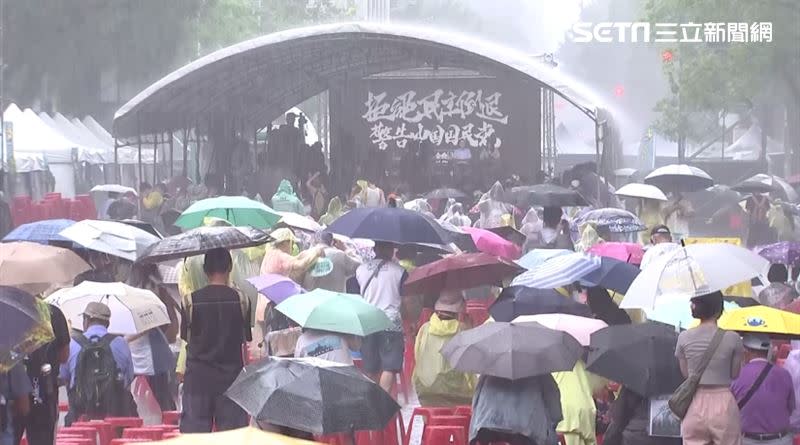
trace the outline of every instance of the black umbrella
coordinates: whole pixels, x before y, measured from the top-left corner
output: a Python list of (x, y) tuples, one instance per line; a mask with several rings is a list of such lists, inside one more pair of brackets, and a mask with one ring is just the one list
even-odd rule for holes
[(638, 267), (616, 259), (608, 257), (601, 257), (601, 267), (593, 272), (589, 273), (580, 280), (582, 284), (590, 286), (597, 286), (623, 294), (626, 293), (631, 284), (641, 271)]
[(346, 213), (334, 221), (328, 226), (327, 231), (353, 238), (360, 238), (399, 244), (408, 244), (412, 243), (425, 244), (447, 244), (451, 242), (448, 233), (434, 220), (422, 213), (410, 210), (397, 208), (357, 208)]
[(518, 230), (510, 226), (500, 226), (498, 227), (486, 229), (519, 246), (523, 246), (526, 240), (526, 236)]
[(424, 195), (424, 199), (461, 199), (466, 197), (467, 195), (459, 190), (451, 188), (440, 188), (429, 192)]
[(21, 342), (34, 326), (42, 320), (36, 307), (36, 301), (34, 297), (28, 293), (13, 287), (5, 286), (0, 286), (0, 351), (8, 351)]
[(212, 227), (199, 227), (180, 234), (165, 238), (149, 246), (138, 261), (145, 263), (154, 263), (183, 258), (202, 254), (214, 248), (237, 249), (255, 246), (269, 242), (271, 238), (268, 234), (260, 230), (248, 227), (216, 226)]
[(566, 332), (553, 330), (534, 322), (512, 323), (495, 322), (457, 333), (440, 351), (453, 368), (466, 372), (488, 375), (513, 380), (548, 374), (554, 372), (572, 370), (576, 362), (581, 356), (583, 349), (576, 339)]
[(159, 238), (163, 238), (163, 235), (151, 224), (143, 221), (132, 219), (124, 219), (117, 221), (137, 228), (138, 228)]
[(488, 310), (495, 321), (506, 322), (511, 321), (519, 316), (554, 313), (560, 313), (586, 317), (592, 317), (590, 309), (586, 306), (560, 294), (552, 289), (539, 289), (520, 286), (511, 286), (503, 290), (498, 298)]
[(586, 202), (577, 191), (552, 184), (536, 184), (538, 185), (514, 187), (510, 190), (508, 200), (514, 203), (521, 203), (546, 207), (587, 206)]
[(617, 325), (599, 330), (591, 335), (590, 352), (587, 361), (587, 370), (621, 384), (643, 396), (666, 394), (672, 393), (681, 383), (683, 379), (675, 355), (675, 350), (678, 336), (673, 327), (668, 325), (654, 322), (648, 322), (641, 324)]
[(225, 394), (257, 420), (321, 435), (352, 432), (362, 430), (382, 430), (397, 413), (400, 408), (390, 395), (352, 366), (347, 366), (319, 359), (273, 359), (246, 366)]

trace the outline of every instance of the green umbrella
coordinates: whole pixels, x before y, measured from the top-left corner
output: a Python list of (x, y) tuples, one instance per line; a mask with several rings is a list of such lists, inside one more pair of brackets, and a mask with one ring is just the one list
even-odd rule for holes
[(300, 325), (300, 327), (339, 333), (364, 336), (387, 329), (391, 326), (391, 322), (382, 311), (364, 301), (360, 296), (317, 289), (310, 292), (293, 296), (276, 306), (276, 309)]
[(282, 216), (266, 205), (248, 198), (239, 196), (221, 196), (207, 199), (196, 202), (184, 211), (174, 224), (185, 229), (197, 228), (203, 226), (205, 217), (215, 217), (225, 219), (235, 226), (248, 226), (260, 229), (268, 229), (275, 225)]

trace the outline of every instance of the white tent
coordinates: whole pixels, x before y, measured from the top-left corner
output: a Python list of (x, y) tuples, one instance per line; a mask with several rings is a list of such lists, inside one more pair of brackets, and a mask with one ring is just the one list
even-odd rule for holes
[[(110, 133), (91, 116), (86, 116), (82, 121), (78, 121), (100, 140), (108, 143), (109, 149), (108, 162), (114, 163), (114, 140)], [(139, 157), (138, 154), (138, 147), (128, 146), (122, 146), (118, 148), (118, 164), (138, 164)], [(142, 164), (154, 164), (154, 156), (152, 144), (143, 144), (142, 151)], [(77, 120), (76, 117), (73, 122)]]
[(76, 125), (60, 113), (56, 112), (53, 116), (54, 121), (64, 134), (68, 134), (74, 141), (91, 150), (91, 156), (96, 159), (96, 163), (107, 163), (108, 161), (106, 157), (106, 148), (93, 137), (89, 136), (81, 129), (75, 126)]

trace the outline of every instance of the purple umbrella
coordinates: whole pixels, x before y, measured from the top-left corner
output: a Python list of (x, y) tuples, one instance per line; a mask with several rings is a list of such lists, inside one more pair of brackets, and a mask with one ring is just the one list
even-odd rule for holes
[(778, 264), (783, 264), (789, 266), (796, 266), (800, 265), (800, 242), (796, 241), (784, 241), (755, 248), (759, 255), (773, 263)]
[(301, 286), (289, 278), (276, 274), (267, 274), (247, 279), (256, 289), (268, 299), (277, 305), (284, 301), (290, 297), (305, 292)]

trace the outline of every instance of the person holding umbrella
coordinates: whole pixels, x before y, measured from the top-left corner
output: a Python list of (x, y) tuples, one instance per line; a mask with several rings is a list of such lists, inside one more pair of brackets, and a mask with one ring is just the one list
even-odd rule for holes
[(675, 353), (682, 374), (686, 378), (700, 366), (706, 353), (711, 354), (711, 358), (702, 375), (692, 402), (681, 424), (681, 435), (685, 444), (737, 445), (741, 443), (741, 423), (736, 400), (731, 392), (730, 385), (739, 375), (742, 363), (743, 347), (741, 338), (736, 332), (720, 330), (716, 325), (723, 309), (723, 297), (720, 291), (691, 299), (692, 316), (700, 320), (700, 324), (696, 327), (685, 331), (679, 335)]
[(434, 312), (429, 321), (422, 325), (417, 333), (415, 345), (415, 365), (413, 376), (414, 386), (422, 406), (450, 406), (465, 405), (471, 403), (472, 397), (476, 382), (474, 374), (466, 373), (453, 369), (442, 355), (440, 351), (443, 345), (458, 333), (470, 327), (459, 321), (459, 315), (463, 312), (465, 303), (461, 292), (444, 291), (437, 300), (434, 306)]
[(356, 276), (362, 296), (366, 301), (384, 312), (392, 323), (392, 328), (369, 335), (364, 338), (362, 346), (363, 365), (366, 373), (373, 375), (382, 388), (390, 393), (396, 379), (396, 374), (402, 371), (404, 348), (404, 343), (401, 313), (401, 288), (408, 275), (405, 269), (394, 260), (395, 244), (379, 241), (374, 245), (375, 259), (360, 265), (356, 272)]
[(786, 266), (782, 264), (771, 264), (767, 276), (770, 284), (759, 292), (757, 300), (760, 304), (776, 308), (783, 308), (794, 300), (798, 296), (794, 288), (786, 284), (789, 278)]

